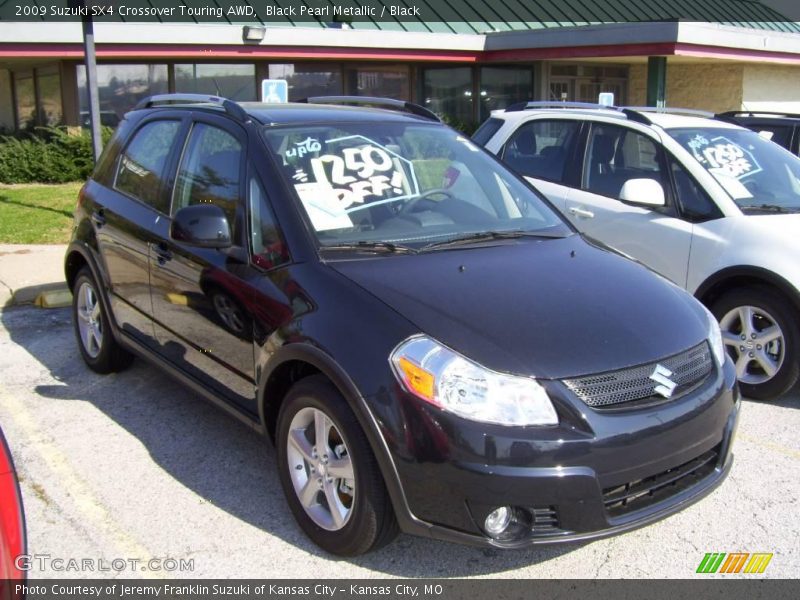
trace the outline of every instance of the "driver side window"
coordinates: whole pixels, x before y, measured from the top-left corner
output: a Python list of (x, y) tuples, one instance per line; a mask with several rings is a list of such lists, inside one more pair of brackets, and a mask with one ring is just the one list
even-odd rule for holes
[(666, 179), (663, 172), (659, 148), (651, 138), (633, 130), (612, 125), (594, 124), (587, 145), (583, 189), (587, 191), (617, 199), (621, 198), (620, 193), (626, 182), (635, 179), (654, 179), (664, 188)]
[[(219, 128), (201, 123), (196, 123), (193, 127), (183, 155), (177, 177), (172, 204), (172, 214), (187, 206), (207, 203), (219, 206), (224, 212), (233, 231), (237, 231), (237, 218), (240, 193), (240, 176), (243, 160), (243, 151), (240, 143), (233, 135)], [(233, 239), (239, 239), (237, 234)]]

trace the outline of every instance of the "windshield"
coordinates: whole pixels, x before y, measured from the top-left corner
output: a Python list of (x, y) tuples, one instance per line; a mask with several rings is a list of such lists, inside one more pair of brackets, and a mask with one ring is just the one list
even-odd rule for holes
[(322, 246), (387, 243), (414, 248), (487, 232), (541, 232), (545, 237), (569, 235), (571, 231), (547, 204), (499, 163), (459, 133), (442, 126), (416, 123), (338, 123), (295, 127), (270, 127), (264, 129), (264, 136), (283, 167), (283, 175), (292, 188)]
[(745, 213), (760, 214), (771, 212), (800, 212), (800, 160), (776, 144), (749, 130), (712, 128), (669, 129), (670, 135), (680, 143), (703, 167), (710, 172)]

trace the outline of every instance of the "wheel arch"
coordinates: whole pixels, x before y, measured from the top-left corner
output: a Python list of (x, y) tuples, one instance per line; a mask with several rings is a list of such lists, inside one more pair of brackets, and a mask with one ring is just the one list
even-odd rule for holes
[(765, 286), (775, 290), (787, 299), (796, 310), (800, 311), (800, 292), (788, 281), (772, 271), (760, 267), (748, 266), (736, 266), (723, 269), (707, 278), (697, 289), (694, 296), (709, 308), (713, 303), (730, 290), (744, 287)]
[(398, 521), (404, 531), (415, 531), (419, 534), (426, 535), (430, 526), (412, 515), (401, 485), (399, 474), (392, 458), (391, 453), (378, 424), (364, 397), (347, 373), (332, 357), (316, 346), (303, 342), (288, 344), (279, 349), (261, 375), (258, 396), (260, 418), (265, 432), (274, 444), (278, 412), (288, 390), (294, 383), (307, 376), (321, 374), (328, 378), (342, 395), (355, 415), (366, 436), (375, 457), (378, 463)]
[(99, 297), (109, 321), (113, 333), (118, 342), (121, 338), (115, 315), (111, 309), (111, 303), (107, 293), (106, 279), (103, 274), (91, 249), (85, 242), (73, 241), (68, 247), (65, 255), (64, 268), (66, 282), (71, 292), (78, 274), (84, 267), (88, 267), (99, 287)]

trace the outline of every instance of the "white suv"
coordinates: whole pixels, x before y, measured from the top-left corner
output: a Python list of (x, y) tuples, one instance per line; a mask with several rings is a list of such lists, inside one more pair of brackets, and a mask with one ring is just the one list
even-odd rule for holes
[(684, 111), (610, 108), (597, 105), (531, 102), (495, 112), (477, 131), (472, 139), (500, 157), (539, 188), (578, 230), (645, 264), (687, 290), (705, 303), (720, 321), (727, 350), (734, 361), (744, 395), (764, 400), (784, 393), (797, 381), (800, 370), (798, 314), (800, 299), (800, 159), (748, 129)]

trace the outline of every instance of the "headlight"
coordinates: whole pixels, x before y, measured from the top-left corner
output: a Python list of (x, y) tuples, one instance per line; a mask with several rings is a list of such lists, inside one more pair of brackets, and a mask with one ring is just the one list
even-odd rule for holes
[(553, 405), (543, 387), (531, 378), (508, 375), (492, 371), (468, 359), (425, 336), (415, 336), (405, 341), (395, 349), (390, 358), (396, 377), (407, 391), (440, 408), (471, 420), (507, 425), (553, 425), (559, 422)]
[(726, 353), (720, 330), (719, 324), (716, 318), (708, 309), (704, 307), (708, 320), (708, 332), (707, 337), (713, 354), (719, 366), (723, 365), (726, 357)]

